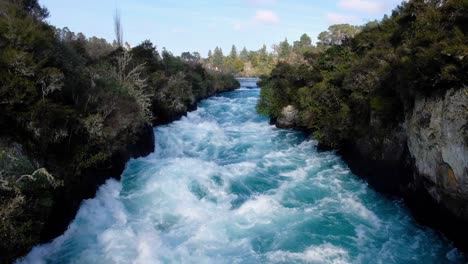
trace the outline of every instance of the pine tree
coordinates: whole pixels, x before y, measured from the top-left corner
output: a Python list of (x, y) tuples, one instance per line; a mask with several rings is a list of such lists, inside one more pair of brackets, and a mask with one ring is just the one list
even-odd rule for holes
[(282, 43), (281, 41), (278, 48), (278, 54), (279, 58), (284, 59), (288, 58), (290, 56), (291, 52), (291, 46), (288, 41), (286, 37), (285, 39)]
[(212, 61), (213, 65), (219, 69), (221, 69), (223, 65), (224, 56), (221, 48), (217, 47), (216, 47), (212, 56)]
[(235, 45), (232, 45), (231, 51), (230, 53), (230, 57), (232, 61), (237, 60), (238, 56), (237, 49)]
[(259, 51), (259, 59), (260, 63), (265, 64), (268, 62), (268, 55), (267, 48), (265, 44), (264, 43), (262, 47)]
[(240, 56), (240, 59), (244, 61), (248, 61), (249, 55), (249, 53), (245, 46), (244, 47), (240, 53), (239, 58)]

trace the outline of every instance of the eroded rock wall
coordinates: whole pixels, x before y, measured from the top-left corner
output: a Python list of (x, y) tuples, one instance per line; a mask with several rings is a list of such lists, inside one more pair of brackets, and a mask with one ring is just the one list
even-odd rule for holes
[(433, 198), (439, 203), (444, 206), (457, 216), (468, 220), (468, 126), (468, 86), (463, 89), (449, 90), (441, 97), (417, 97), (412, 111), (407, 115), (405, 124), (407, 135), (407, 142), (410, 155), (414, 159), (415, 181), (421, 182)]

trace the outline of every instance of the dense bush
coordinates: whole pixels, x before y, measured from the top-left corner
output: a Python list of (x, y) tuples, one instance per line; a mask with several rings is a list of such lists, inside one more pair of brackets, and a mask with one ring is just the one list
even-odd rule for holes
[[(61, 186), (35, 185), (24, 185), (24, 180), (18, 181), (18, 177), (25, 174), (38, 176), (45, 173), (33, 173), (40, 169), (61, 183), (64, 189), (78, 182), (83, 171), (98, 167), (119, 150), (136, 141), (137, 136), (144, 126), (160, 123), (163, 115), (172, 116), (166, 122), (178, 117), (194, 106), (195, 102), (210, 95), (238, 87), (238, 82), (230, 75), (207, 70), (198, 62), (188, 62), (163, 49), (161, 56), (151, 41), (145, 41), (133, 48), (119, 46), (95, 37), (87, 38), (81, 33), (76, 34), (66, 29), (57, 29), (44, 21), (49, 12), (40, 6), (36, 0), (1, 0), (0, 8), (0, 138), (10, 142), (16, 142), (23, 146), (21, 153), (13, 155), (9, 147), (0, 150), (0, 161), (3, 167), (5, 160), (14, 163), (25, 159), (31, 161), (27, 170), (14, 169), (19, 167), (0, 168), (0, 209), (15, 207), (12, 211), (1, 210), (1, 228), (4, 243), (0, 243), (2, 254), (1, 262), (24, 253), (33, 243), (37, 243), (43, 223), (47, 220), (53, 199), (54, 190)], [(16, 233), (17, 240), (9, 242), (11, 235)], [(27, 216), (31, 219), (23, 222)], [(42, 203), (44, 199), (51, 202)]]
[(413, 0), (403, 3), (395, 9), (390, 17), (385, 16), (383, 20), (369, 23), (363, 27), (361, 32), (351, 37), (338, 41), (323, 42), (313, 51), (304, 53), (303, 59), (277, 65), (270, 76), (260, 83), (262, 87), (261, 98), (257, 107), (258, 111), (277, 119), (283, 107), (293, 104), (299, 111), (300, 125), (310, 130), (316, 139), (325, 145), (336, 147), (366, 134), (387, 130), (400, 124), (403, 120), (405, 112), (411, 108), (416, 96), (438, 96), (448, 89), (462, 89), (468, 82), (468, 2), (463, 0)]

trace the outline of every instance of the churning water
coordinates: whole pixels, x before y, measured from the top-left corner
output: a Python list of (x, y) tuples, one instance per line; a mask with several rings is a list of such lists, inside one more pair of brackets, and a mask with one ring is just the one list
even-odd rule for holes
[(65, 233), (50, 243), (35, 247), (28, 256), (18, 262), (31, 263), (439, 263), (460, 262), (458, 251), (445, 240), (430, 230), (417, 225), (399, 202), (387, 199), (374, 191), (363, 181), (352, 174), (344, 163), (332, 152), (317, 152), (314, 141), (306, 139), (301, 133), (276, 128), (268, 124), (267, 118), (258, 116), (255, 109), (260, 89), (247, 89), (245, 84), (241, 89), (208, 99), (200, 103), (198, 110), (169, 125), (155, 128), (156, 152), (145, 158), (136, 159), (129, 162), (120, 182), (111, 179), (101, 187), (95, 198), (84, 201), (76, 218)]

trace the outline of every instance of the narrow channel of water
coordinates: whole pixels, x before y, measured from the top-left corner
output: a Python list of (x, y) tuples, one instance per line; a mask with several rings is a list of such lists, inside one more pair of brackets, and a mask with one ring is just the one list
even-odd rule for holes
[(390, 200), (372, 190), (366, 183), (352, 174), (344, 163), (332, 152), (317, 152), (314, 141), (306, 139), (301, 133), (274, 128), (266, 118), (257, 115), (255, 107), (259, 94), (259, 88), (247, 88), (251, 83), (244, 83), (244, 88), (202, 101), (197, 111), (169, 125), (156, 128), (156, 152), (147, 157), (130, 161), (120, 183), (111, 179), (101, 187), (96, 197), (83, 203), (76, 218), (64, 235), (47, 244), (35, 247), (21, 263), (423, 263), (459, 263), (457, 250), (431, 230), (418, 226), (400, 202)]

